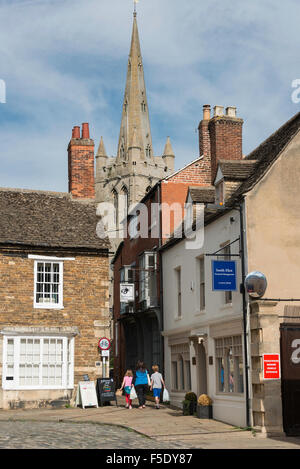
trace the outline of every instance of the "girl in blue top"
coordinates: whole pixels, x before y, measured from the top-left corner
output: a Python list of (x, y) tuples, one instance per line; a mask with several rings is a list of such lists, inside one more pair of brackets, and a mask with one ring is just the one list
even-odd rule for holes
[(139, 408), (141, 409), (145, 408), (146, 397), (146, 393), (147, 393), (150, 380), (148, 372), (145, 365), (143, 361), (138, 361), (134, 375), (133, 379), (132, 384), (135, 387), (139, 403)]

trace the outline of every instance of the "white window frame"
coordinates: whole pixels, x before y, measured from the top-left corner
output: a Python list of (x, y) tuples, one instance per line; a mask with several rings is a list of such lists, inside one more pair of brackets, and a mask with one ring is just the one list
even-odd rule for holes
[[(2, 384), (2, 388), (5, 390), (23, 390), (46, 389), (74, 389), (74, 337), (64, 336), (52, 336), (20, 335), (3, 335), (3, 361)], [(40, 339), (40, 362), (38, 363), (39, 367), (39, 385), (19, 385), (19, 378), (20, 352), (21, 340), (24, 339)], [(43, 373), (43, 339), (55, 339), (62, 340), (63, 348), (62, 375), (62, 385), (42, 385)], [(14, 358), (13, 363), (14, 367), (13, 376), (13, 380), (6, 380), (7, 377), (11, 376), (7, 369), (7, 356), (8, 340), (14, 340)]]
[[(139, 264), (140, 271), (139, 280), (139, 302), (146, 301), (150, 304), (152, 297), (150, 297), (150, 292), (149, 283), (150, 281), (149, 256), (153, 254), (154, 259), (154, 264), (153, 273), (156, 277), (157, 269), (157, 253), (153, 251), (144, 252), (140, 257)], [(157, 290), (156, 292), (156, 299), (157, 297)]]
[[(34, 308), (39, 309), (63, 309), (63, 261), (53, 258), (42, 258), (34, 260)], [(58, 299), (59, 299), (58, 303), (39, 303), (36, 301), (37, 289), (37, 277), (38, 271), (37, 267), (39, 263), (43, 263), (58, 264), (59, 266), (59, 278)]]

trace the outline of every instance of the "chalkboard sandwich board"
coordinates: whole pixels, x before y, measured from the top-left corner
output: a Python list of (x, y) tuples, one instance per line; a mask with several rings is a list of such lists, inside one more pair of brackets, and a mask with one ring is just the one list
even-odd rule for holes
[(104, 403), (108, 402), (115, 401), (117, 406), (117, 400), (115, 390), (115, 384), (113, 379), (109, 378), (98, 378), (96, 387), (98, 400), (98, 404), (102, 407)]

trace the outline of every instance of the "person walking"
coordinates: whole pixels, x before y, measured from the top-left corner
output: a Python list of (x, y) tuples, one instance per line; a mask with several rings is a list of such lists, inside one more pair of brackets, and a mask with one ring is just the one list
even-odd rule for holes
[(153, 395), (155, 399), (155, 406), (157, 410), (161, 407), (159, 405), (161, 392), (162, 390), (162, 386), (166, 387), (162, 376), (160, 372), (159, 374), (159, 369), (158, 365), (153, 365), (155, 366), (152, 366), (153, 373), (151, 376), (151, 383), (150, 390), (154, 389), (153, 390)]
[(120, 389), (121, 390), (124, 388), (125, 393), (126, 405), (125, 407), (131, 409), (132, 409), (132, 401), (130, 398), (130, 393), (132, 385), (133, 378), (133, 374), (132, 370), (128, 369), (125, 374), (124, 378), (123, 379), (122, 385)]
[(137, 363), (135, 372), (133, 378), (132, 384), (135, 387), (139, 403), (139, 409), (141, 409), (145, 408), (146, 396), (147, 391), (150, 384), (150, 380), (148, 372), (145, 365), (143, 361), (138, 361)]

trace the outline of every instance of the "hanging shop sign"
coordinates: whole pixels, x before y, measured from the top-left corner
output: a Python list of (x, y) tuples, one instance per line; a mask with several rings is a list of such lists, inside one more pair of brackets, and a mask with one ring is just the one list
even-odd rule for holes
[(212, 291), (237, 291), (236, 265), (236, 261), (212, 260)]
[(98, 347), (99, 347), (101, 351), (104, 350), (109, 350), (111, 346), (111, 340), (105, 337), (101, 337), (98, 343)]
[(124, 303), (133, 302), (134, 300), (134, 284), (125, 283), (121, 283), (120, 286), (120, 302)]
[(280, 355), (278, 354), (264, 354), (263, 357), (263, 378), (264, 380), (273, 379), (280, 379)]

